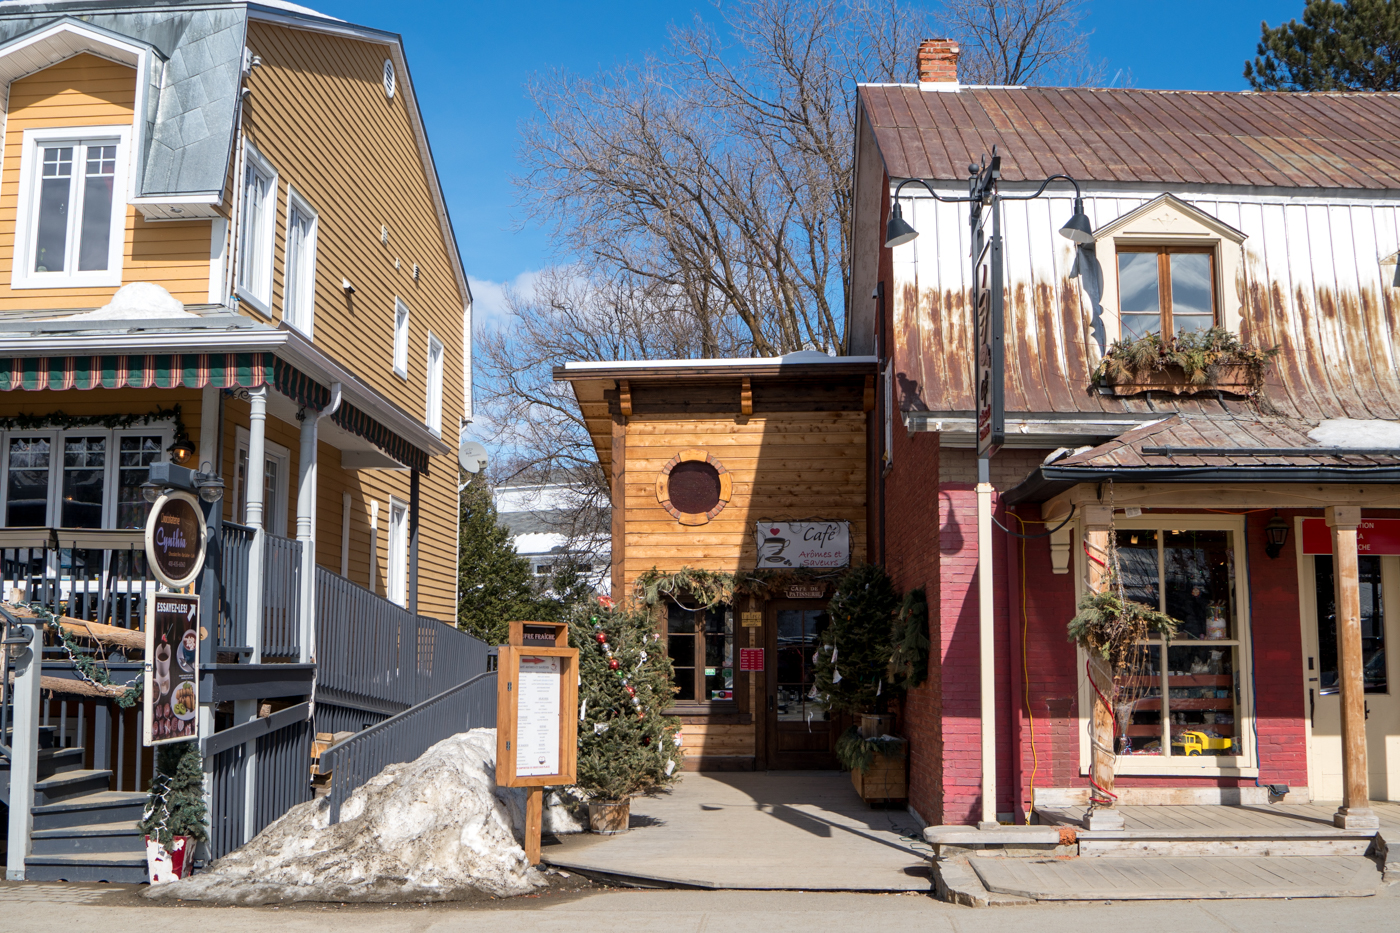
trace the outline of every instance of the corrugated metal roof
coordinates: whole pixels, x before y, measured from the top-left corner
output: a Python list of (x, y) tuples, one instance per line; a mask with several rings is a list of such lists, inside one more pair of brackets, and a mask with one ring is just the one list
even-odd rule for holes
[(860, 104), (872, 126), (890, 178), (917, 177), (965, 181), (968, 166), (999, 145), (1004, 179), (1018, 182), (1064, 172), (1081, 181), (1367, 189), (1400, 188), (1400, 93), (1242, 93), (1070, 88), (966, 88), (955, 92), (921, 91), (915, 86), (866, 85), (859, 88)]

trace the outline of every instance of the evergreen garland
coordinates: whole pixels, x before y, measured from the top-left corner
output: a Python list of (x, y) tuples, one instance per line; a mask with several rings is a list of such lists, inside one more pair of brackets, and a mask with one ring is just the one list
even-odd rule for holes
[(122, 689), (121, 693), (110, 698), (121, 708), (129, 708), (142, 698), (144, 685), (142, 673), (138, 673), (133, 680), (125, 684), (117, 684), (112, 681), (106, 669), (98, 664), (90, 649), (78, 643), (61, 625), (58, 617), (40, 602), (30, 602), (21, 605), (36, 616), (59, 639), (80, 677), (94, 686)]
[(575, 616), (569, 627), (570, 646), (579, 650), (580, 699), (576, 786), (594, 799), (621, 800), (671, 784), (679, 778), (682, 753), (676, 742), (679, 719), (662, 715), (674, 696), (672, 667), (649, 612), (597, 607), (589, 616)]
[(181, 405), (177, 404), (172, 408), (158, 408), (152, 412), (140, 414), (70, 415), (62, 411), (41, 415), (20, 413), (12, 416), (0, 416), (0, 430), (16, 430), (23, 431), (53, 428), (66, 429), (100, 427), (111, 430), (128, 428), (138, 424), (148, 425), (155, 421), (174, 419), (177, 436), (185, 431), (181, 418)]
[(928, 608), (924, 589), (920, 586), (906, 594), (894, 625), (893, 634), (893, 644), (888, 670), (888, 680), (897, 690), (904, 691), (921, 686), (927, 679), (930, 642), (928, 636)]
[(157, 838), (161, 845), (169, 850), (175, 836), (188, 836), (197, 841), (206, 841), (206, 809), (204, 800), (202, 759), (197, 742), (179, 742), (158, 746), (156, 756), (156, 774), (151, 781), (146, 808), (139, 826), (146, 835)]
[(903, 738), (891, 736), (878, 736), (864, 739), (857, 726), (851, 726), (838, 739), (835, 746), (836, 757), (844, 769), (851, 771), (866, 772), (874, 762), (876, 755), (899, 755), (905, 742)]
[(759, 600), (782, 595), (788, 586), (838, 579), (843, 572), (808, 568), (757, 569), (748, 573), (736, 574), (685, 567), (666, 574), (654, 566), (639, 576), (635, 583), (636, 594), (643, 604), (655, 607), (666, 597), (689, 609), (706, 610), (727, 604), (732, 605), (737, 596), (748, 596)]
[(821, 633), (814, 664), (815, 691), (825, 696), (829, 710), (839, 713), (860, 714), (882, 707), (895, 688), (885, 681), (891, 656), (891, 629), (899, 599), (888, 577), (879, 565), (865, 564), (851, 569), (841, 580), (827, 608), (829, 623)]

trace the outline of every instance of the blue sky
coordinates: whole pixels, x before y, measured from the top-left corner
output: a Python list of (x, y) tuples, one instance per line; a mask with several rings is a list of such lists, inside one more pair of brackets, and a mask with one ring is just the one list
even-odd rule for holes
[[(465, 265), (476, 298), (479, 320), (499, 314), (501, 283), (521, 282), (555, 258), (547, 232), (521, 222), (510, 177), (516, 170), (517, 126), (531, 115), (523, 87), (530, 78), (558, 67), (585, 74), (643, 55), (664, 45), (668, 26), (712, 9), (704, 0), (591, 3), (569, 3), (541, 0), (520, 3), (438, 2), (387, 3), (358, 0), (300, 0), (330, 15), (402, 34)], [(1262, 19), (1273, 25), (1300, 16), (1304, 0), (1092, 0), (1085, 25), (1092, 30), (1091, 55), (1108, 60), (1111, 72), (1129, 68), (1137, 87), (1213, 90), (1243, 90), (1242, 63), (1253, 55)]]

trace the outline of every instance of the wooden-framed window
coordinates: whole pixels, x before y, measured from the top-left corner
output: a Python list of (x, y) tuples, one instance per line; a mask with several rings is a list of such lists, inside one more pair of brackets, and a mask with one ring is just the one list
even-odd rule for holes
[(249, 141), (245, 146), (244, 173), (241, 196), (235, 290), (237, 297), (265, 316), (270, 315), (272, 296), (272, 267), (274, 248), (274, 222), (277, 206), (277, 172)]
[(1219, 316), (1216, 289), (1215, 251), (1212, 247), (1190, 246), (1120, 246), (1117, 251), (1121, 336), (1125, 339), (1136, 339), (1153, 332), (1168, 335), (1207, 330), (1218, 324)]
[(1126, 597), (1161, 610), (1179, 621), (1179, 629), (1171, 640), (1155, 636), (1143, 641), (1135, 673), (1124, 678), (1119, 717), (1128, 716), (1118, 741), (1120, 761), (1150, 759), (1197, 764), (1234, 764), (1247, 758), (1249, 707), (1247, 619), (1244, 606), (1241, 536), (1238, 529), (1166, 516), (1160, 520), (1118, 525), (1114, 539)]
[(676, 693), (673, 701), (676, 706), (728, 706), (734, 703), (734, 613), (732, 605), (721, 605), (708, 609), (691, 609), (681, 601), (668, 600), (664, 639), (673, 668)]

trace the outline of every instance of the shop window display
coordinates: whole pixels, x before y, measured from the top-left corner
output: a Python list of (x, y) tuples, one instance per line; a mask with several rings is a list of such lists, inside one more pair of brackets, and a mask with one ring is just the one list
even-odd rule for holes
[(1178, 630), (1172, 639), (1154, 637), (1143, 642), (1135, 672), (1125, 680), (1119, 706), (1119, 754), (1177, 757), (1222, 757), (1240, 754), (1240, 622), (1233, 533), (1225, 530), (1156, 529), (1118, 529), (1115, 540), (1126, 596), (1165, 612), (1178, 621)]
[(677, 704), (729, 703), (734, 700), (734, 614), (731, 606), (723, 605), (697, 611), (672, 600), (668, 606), (666, 633), (667, 649), (672, 663), (677, 691), (675, 698)]

